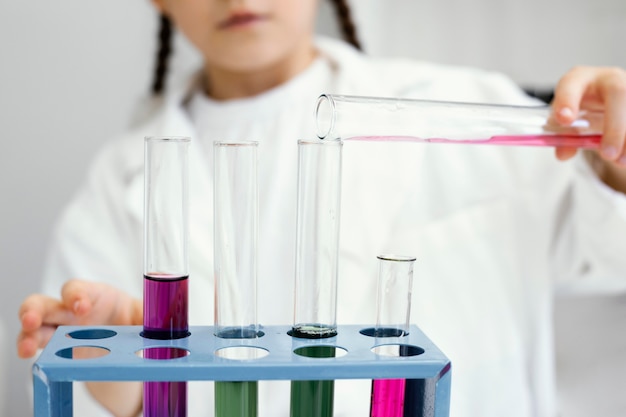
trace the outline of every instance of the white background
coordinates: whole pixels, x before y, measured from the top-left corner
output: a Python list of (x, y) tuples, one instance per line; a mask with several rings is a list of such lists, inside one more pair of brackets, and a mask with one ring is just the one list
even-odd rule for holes
[[(0, 416), (30, 416), (30, 362), (16, 359), (15, 338), (18, 330), (17, 309), (24, 296), (37, 290), (53, 221), (78, 185), (92, 157), (103, 141), (126, 127), (134, 105), (148, 89), (155, 49), (156, 16), (148, 0), (29, 0), (0, 0), (0, 133), (3, 137), (0, 149), (0, 259), (5, 289), (0, 292), (0, 316), (5, 331), (0, 336), (0, 360), (5, 371), (0, 371)], [(524, 87), (551, 88), (562, 73), (575, 64), (626, 66), (626, 1), (620, 0), (353, 0), (355, 16), (366, 51), (374, 55), (401, 55), (454, 64), (469, 65), (506, 72)], [(609, 366), (617, 366), (612, 374), (626, 375), (626, 337), (616, 337), (597, 322), (622, 323), (622, 333), (626, 335), (626, 297), (617, 296), (606, 300), (598, 297), (559, 305), (559, 349), (563, 351), (562, 370), (571, 380), (590, 381), (581, 371), (599, 374)], [(602, 377), (593, 382), (599, 388), (591, 393), (577, 385), (565, 385), (563, 395), (570, 403), (587, 398), (591, 415), (611, 416), (611, 406), (600, 412), (601, 404), (620, 402), (620, 386)], [(174, 75), (198, 62), (185, 43), (179, 43), (174, 64)], [(335, 24), (323, 0), (321, 32), (335, 33)], [(585, 414), (584, 406), (568, 406), (569, 416)], [(574, 316), (568, 312), (574, 307), (586, 306), (584, 313)], [(595, 351), (611, 345), (610, 357)], [(611, 365), (615, 357), (623, 360)]]

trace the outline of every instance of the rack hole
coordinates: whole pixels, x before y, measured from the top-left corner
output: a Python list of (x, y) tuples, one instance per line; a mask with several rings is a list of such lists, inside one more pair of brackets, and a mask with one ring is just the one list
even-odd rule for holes
[(360, 333), (366, 336), (379, 338), (380, 337), (402, 337), (408, 335), (408, 332), (403, 331), (402, 329), (396, 328), (367, 328), (360, 330)]
[(183, 357), (188, 356), (190, 352), (186, 349), (170, 347), (152, 347), (150, 348), (142, 349), (136, 352), (136, 355), (140, 357), (145, 359), (160, 360), (166, 360), (175, 359)]
[(232, 360), (253, 360), (262, 358), (269, 355), (269, 351), (263, 348), (258, 347), (242, 346), (232, 346), (219, 349), (215, 351), (215, 355), (221, 358)]
[(117, 332), (107, 329), (81, 329), (83, 330), (78, 330), (67, 333), (66, 336), (73, 339), (88, 340), (109, 338), (117, 335)]
[(383, 345), (374, 346), (371, 350), (374, 353), (381, 356), (402, 357), (406, 357), (417, 356), (422, 354), (426, 351), (424, 349), (418, 346), (403, 344), (385, 344)]
[(294, 353), (300, 356), (312, 358), (333, 358), (342, 357), (347, 354), (347, 350), (339, 347), (326, 345), (315, 345), (313, 346), (306, 346), (300, 347), (294, 350)]
[(79, 360), (88, 359), (92, 359), (102, 357), (108, 355), (110, 352), (110, 350), (106, 348), (97, 346), (76, 346), (59, 350), (55, 354), (59, 357), (67, 359), (75, 359)]

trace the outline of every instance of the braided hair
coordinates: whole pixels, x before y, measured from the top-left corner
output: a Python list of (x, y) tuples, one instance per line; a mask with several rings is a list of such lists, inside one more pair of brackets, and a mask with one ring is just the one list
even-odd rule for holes
[(173, 26), (171, 20), (162, 13), (160, 16), (160, 23), (158, 35), (159, 43), (156, 57), (156, 61), (153, 78), (152, 86), (151, 88), (153, 95), (159, 95), (163, 93), (165, 85), (165, 80), (168, 68), (168, 61), (172, 51)]
[[(165, 83), (168, 67), (168, 61), (172, 51), (172, 41), (174, 32), (174, 28), (171, 20), (166, 15), (162, 14), (160, 16), (158, 36), (159, 43), (157, 51), (156, 60), (151, 90), (153, 95), (157, 96), (163, 94), (165, 87)], [(357, 37), (356, 30), (347, 0), (329, 0), (335, 8), (335, 12), (340, 24), (343, 37), (346, 41), (361, 51), (361, 45)]]
[(339, 20), (340, 26), (344, 40), (352, 45), (359, 50), (362, 50), (360, 42), (357, 36), (355, 24), (352, 19), (351, 11), (349, 6), (347, 0), (330, 0), (335, 9), (336, 16)]

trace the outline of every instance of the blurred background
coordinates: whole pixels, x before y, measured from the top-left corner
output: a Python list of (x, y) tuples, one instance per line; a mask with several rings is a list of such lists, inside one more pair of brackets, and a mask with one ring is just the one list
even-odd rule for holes
[[(96, 151), (106, 139), (126, 128), (137, 100), (148, 91), (155, 50), (157, 16), (148, 0), (96, 0), (32, 1), (6, 0), (0, 1), (0, 131), (4, 136), (0, 167), (0, 254), (5, 286), (0, 295), (0, 416), (31, 416), (30, 361), (17, 359), (14, 346), (18, 328), (17, 311), (22, 298), (39, 289), (42, 268), (53, 223), (79, 183)], [(528, 90), (548, 95), (560, 75), (575, 64), (626, 66), (626, 1), (615, 0), (352, 0), (355, 18), (366, 53), (382, 56), (408, 56), (423, 60), (479, 67), (506, 73)], [(619, 324), (626, 329), (626, 296), (597, 294), (558, 302), (556, 316), (559, 375), (563, 380), (560, 391), (565, 417), (588, 415), (626, 416), (624, 391), (626, 370), (626, 331), (616, 334), (608, 330)], [(184, 73), (199, 61), (181, 39), (177, 41), (172, 76)], [(325, 0), (320, 0), (319, 33), (336, 35), (336, 22)], [(590, 380), (596, 388), (589, 392)]]

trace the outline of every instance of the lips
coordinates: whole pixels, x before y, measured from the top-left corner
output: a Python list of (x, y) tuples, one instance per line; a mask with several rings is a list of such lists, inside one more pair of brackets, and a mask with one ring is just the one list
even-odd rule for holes
[(224, 29), (232, 28), (241, 27), (247, 26), (261, 21), (265, 19), (264, 16), (249, 12), (242, 11), (233, 13), (226, 19), (222, 21), (218, 24), (219, 28)]

